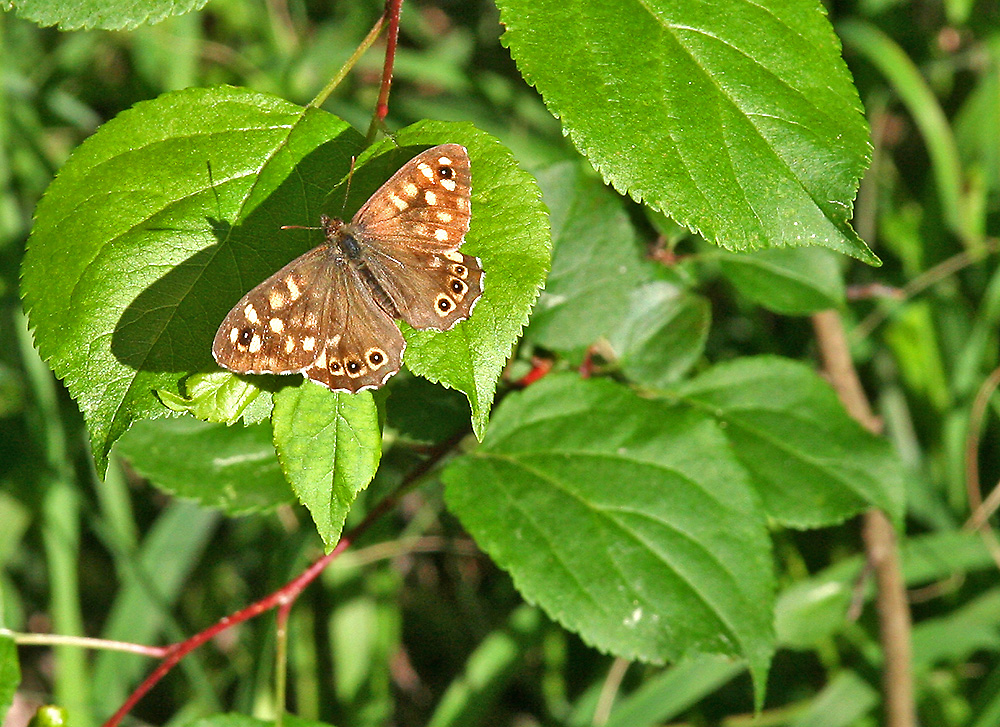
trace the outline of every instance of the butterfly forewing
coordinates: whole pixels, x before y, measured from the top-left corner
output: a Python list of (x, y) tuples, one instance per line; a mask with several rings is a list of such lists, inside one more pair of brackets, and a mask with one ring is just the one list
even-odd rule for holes
[(327, 287), (324, 283), (330, 273), (329, 247), (323, 245), (297, 258), (246, 294), (229, 313), (218, 330), (213, 345), (213, 355), (219, 364), (237, 373), (288, 373), (302, 371), (318, 357), (319, 349), (309, 341), (326, 315)]
[(407, 248), (441, 252), (457, 250), (469, 228), (471, 209), (471, 178), (469, 157), (465, 148), (457, 144), (445, 144), (425, 151), (406, 164), (371, 197), (352, 219), (352, 226), (375, 250), (402, 246)]

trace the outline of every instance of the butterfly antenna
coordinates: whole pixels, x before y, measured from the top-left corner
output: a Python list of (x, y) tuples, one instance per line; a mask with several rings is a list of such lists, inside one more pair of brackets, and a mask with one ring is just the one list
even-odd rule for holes
[(341, 216), (343, 216), (346, 210), (352, 180), (355, 169), (357, 156), (352, 155), (350, 168), (348, 174), (344, 200), (342, 205)]

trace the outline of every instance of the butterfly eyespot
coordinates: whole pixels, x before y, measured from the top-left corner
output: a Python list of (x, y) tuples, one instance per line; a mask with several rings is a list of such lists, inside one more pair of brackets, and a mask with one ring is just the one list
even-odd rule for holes
[(438, 168), (438, 174), (440, 178), (445, 179), (452, 179), (454, 172), (453, 168), (449, 166), (442, 166)]
[(357, 376), (362, 370), (362, 365), (358, 361), (350, 360), (345, 365), (348, 375), (353, 376)]
[(244, 328), (239, 331), (237, 341), (239, 345), (244, 347), (249, 346), (252, 340), (253, 336), (253, 330), (249, 328)]
[(367, 354), (367, 358), (368, 362), (372, 367), (377, 368), (381, 366), (386, 359), (384, 352), (378, 349), (370, 349)]
[(436, 305), (441, 314), (446, 314), (450, 312), (454, 306), (453, 302), (444, 294), (437, 296)]
[(341, 364), (336, 361), (332, 361), (329, 365), (329, 370), (335, 373), (339, 372), (341, 369)]
[(461, 295), (465, 293), (467, 289), (467, 285), (462, 281), (454, 277), (450, 282), (450, 287), (453, 292), (457, 295)]
[(452, 266), (452, 270), (455, 275), (462, 278), (466, 277), (468, 271), (464, 265), (456, 264)]

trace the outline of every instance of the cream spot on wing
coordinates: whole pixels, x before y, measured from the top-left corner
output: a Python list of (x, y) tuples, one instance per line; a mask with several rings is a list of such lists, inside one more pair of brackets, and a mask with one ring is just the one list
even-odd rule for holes
[(318, 318), (316, 312), (308, 312), (305, 318), (305, 326), (309, 328), (315, 328), (318, 322)]
[(303, 342), (303, 349), (307, 351), (313, 351), (315, 347), (316, 339), (312, 336), (307, 336)]
[(437, 196), (433, 191), (427, 190), (424, 195), (426, 203), (431, 206), (436, 205), (437, 201)]
[(438, 162), (442, 165), (451, 166), (453, 162), (450, 158), (444, 156), (438, 157)]
[(464, 258), (462, 253), (455, 251), (443, 252), (444, 257), (455, 262), (463, 262)]
[(229, 338), (232, 344), (236, 344), (237, 340), (239, 336), (239, 331), (235, 326), (231, 330)]
[(301, 291), (293, 275), (289, 275), (285, 280), (285, 283), (288, 288), (292, 301), (295, 301), (301, 295)]
[(468, 200), (463, 197), (458, 197), (456, 200), (456, 205), (460, 210), (467, 211), (469, 206)]
[(293, 336), (287, 336), (285, 343), (285, 352), (290, 354), (295, 348), (295, 342)]
[(407, 182), (404, 187), (404, 191), (407, 197), (412, 198), (416, 197), (418, 190), (417, 186), (411, 182)]
[(443, 210), (437, 211), (437, 217), (439, 221), (446, 223), (450, 223), (453, 218), (452, 214)]
[(389, 196), (390, 201), (399, 211), (403, 211), (408, 207), (408, 203), (397, 195), (393, 193), (390, 193)]
[(250, 322), (254, 324), (259, 324), (260, 320), (256, 311), (252, 304), (248, 304), (244, 310), (245, 316)]
[(329, 339), (329, 345), (334, 347), (339, 345), (342, 337), (339, 333)]
[(285, 303), (285, 297), (283, 292), (278, 289), (272, 289), (269, 294), (269, 302), (273, 310), (274, 309), (280, 309)]
[(327, 360), (326, 359), (326, 351), (324, 348), (320, 353), (313, 365), (314, 368), (319, 368), (321, 369), (326, 367)]
[(439, 181), (445, 189), (449, 191), (454, 191), (456, 187), (456, 182), (452, 179), (443, 179)]
[(256, 332), (253, 336), (248, 349), (250, 353), (257, 353), (261, 349), (262, 343), (262, 339)]
[(272, 331), (276, 333), (280, 333), (284, 330), (284, 325), (283, 321), (279, 318), (270, 318), (269, 325)]
[(434, 180), (435, 175), (432, 169), (429, 164), (423, 163), (418, 164), (418, 169), (425, 178), (429, 180)]
[(434, 233), (434, 236), (438, 241), (443, 242), (447, 241), (449, 237), (448, 231), (442, 228), (437, 228)]

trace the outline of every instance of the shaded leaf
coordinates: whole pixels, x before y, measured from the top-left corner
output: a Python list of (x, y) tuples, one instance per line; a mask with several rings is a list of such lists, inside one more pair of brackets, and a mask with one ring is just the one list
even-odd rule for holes
[(190, 414), (206, 422), (233, 424), (242, 418), (249, 423), (256, 423), (269, 417), (271, 406), (270, 393), (262, 390), (245, 379), (236, 377), (225, 371), (216, 371), (208, 373), (195, 374), (184, 381), (184, 395), (168, 391), (156, 391), (157, 395), (165, 406), (174, 412)]
[(844, 302), (844, 284), (838, 259), (827, 250), (819, 248), (765, 250), (740, 254), (725, 254), (718, 257), (721, 271), (740, 293), (770, 310), (785, 315), (807, 315), (822, 310), (841, 306)]
[(597, 179), (585, 174), (578, 162), (562, 162), (543, 169), (538, 176), (552, 224), (553, 246), (552, 269), (531, 320), (530, 340), (549, 349), (563, 351), (585, 348), (615, 330), (627, 314), (631, 293), (651, 276), (643, 264), (641, 244), (620, 199)]
[(135, 470), (158, 487), (179, 497), (196, 500), (202, 506), (215, 508), (232, 515), (268, 510), (294, 499), (280, 467), (274, 449), (270, 424), (265, 422), (246, 426), (229, 426), (198, 421), (190, 416), (160, 420), (138, 421), (117, 443), (118, 452), (128, 459)]
[(633, 382), (653, 388), (664, 387), (676, 381), (696, 363), (703, 353), (711, 323), (711, 308), (709, 302), (703, 297), (665, 280), (657, 280), (633, 291), (626, 318), (610, 337), (611, 346), (617, 355), (623, 373)]
[(12, 638), (0, 634), (0, 722), (3, 722), (11, 705), (21, 679), (16, 646)]

